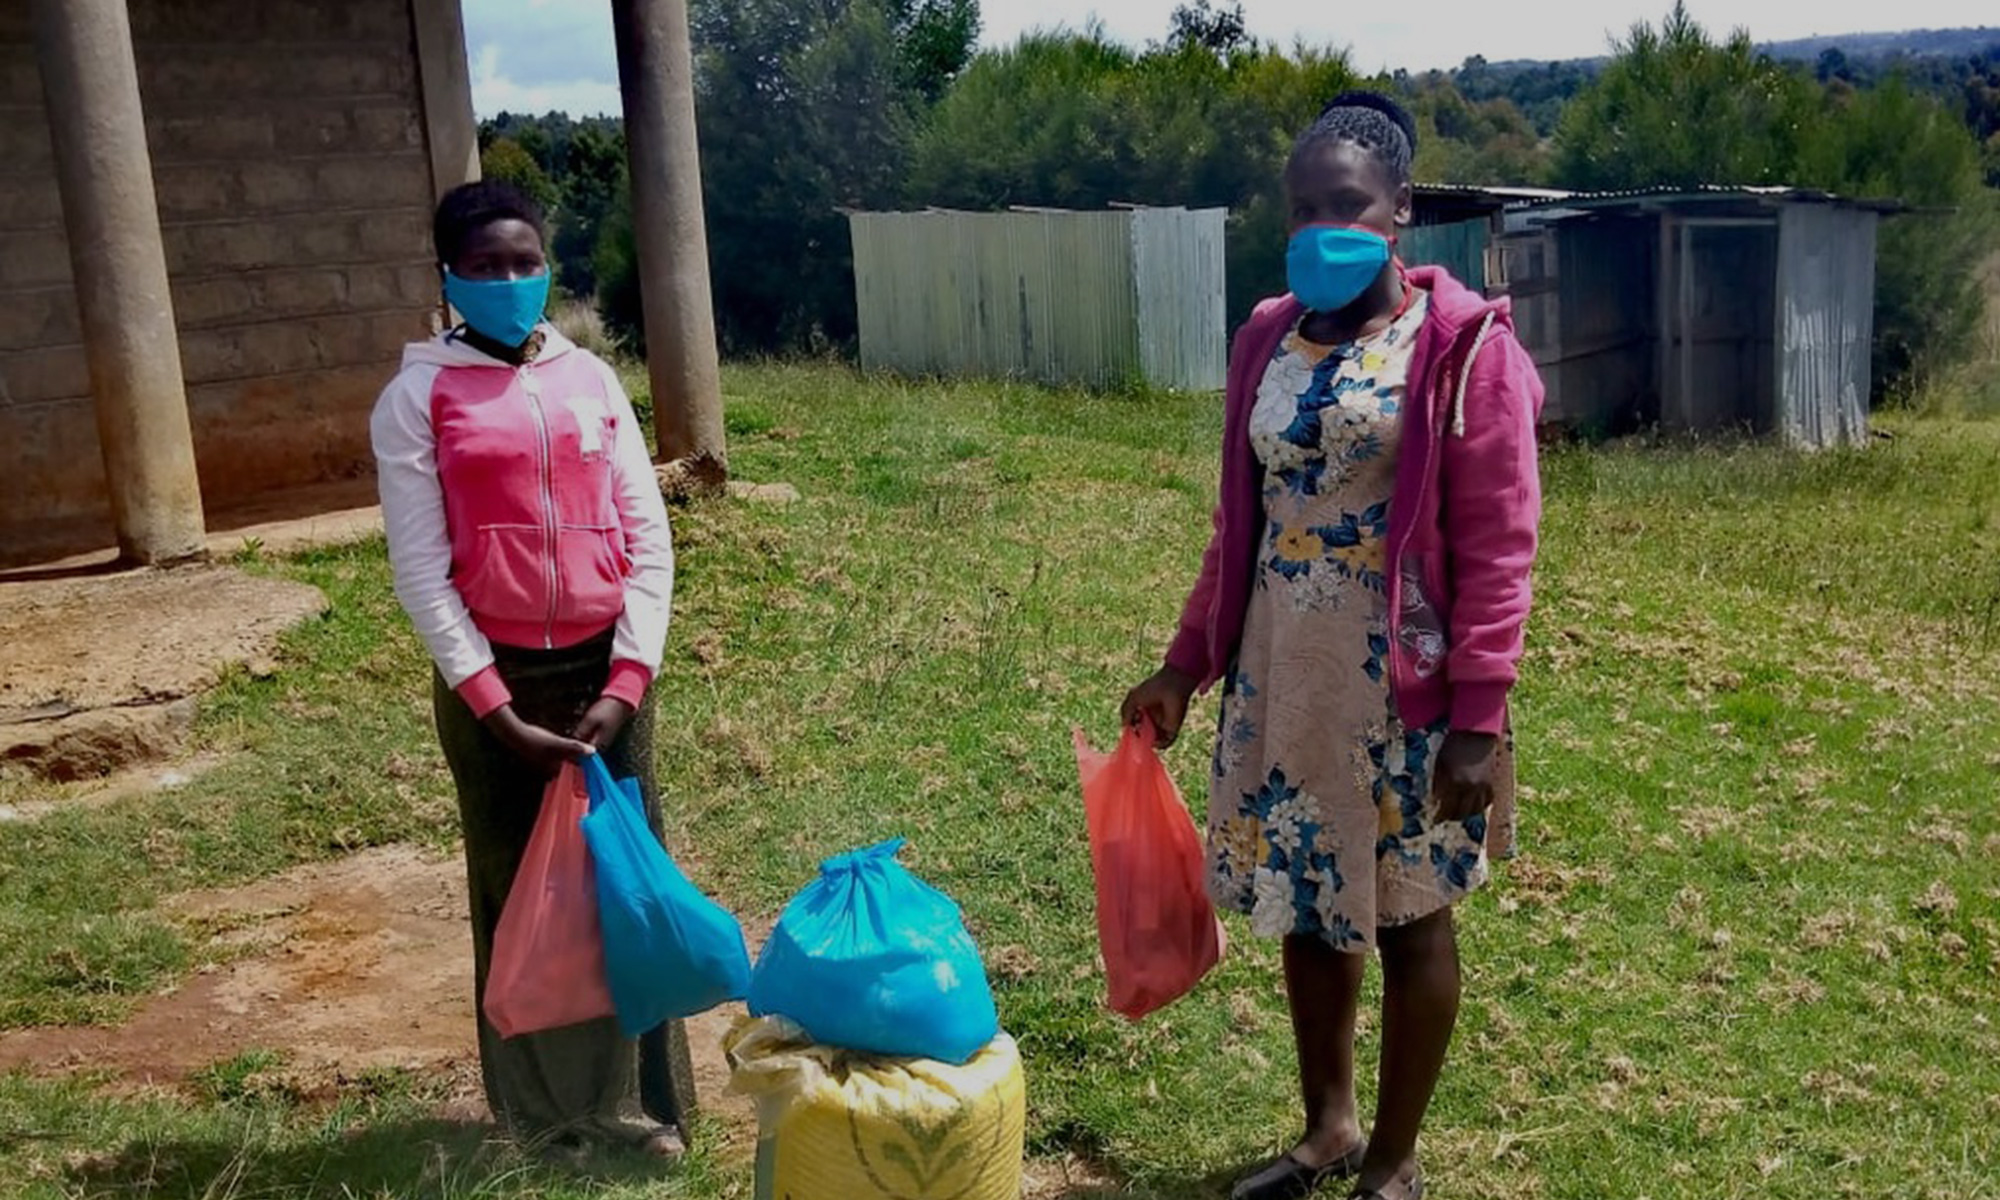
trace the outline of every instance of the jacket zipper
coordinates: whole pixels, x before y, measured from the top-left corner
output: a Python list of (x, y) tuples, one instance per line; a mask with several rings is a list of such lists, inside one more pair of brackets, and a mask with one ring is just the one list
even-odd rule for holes
[(540, 384), (531, 367), (525, 365), (520, 368), (520, 375), (536, 428), (542, 507), (546, 576), (549, 590), (549, 602), (545, 626), (544, 649), (553, 649), (554, 630), (560, 603), (559, 538), (552, 484), (552, 456), (551, 437), (541, 398)]

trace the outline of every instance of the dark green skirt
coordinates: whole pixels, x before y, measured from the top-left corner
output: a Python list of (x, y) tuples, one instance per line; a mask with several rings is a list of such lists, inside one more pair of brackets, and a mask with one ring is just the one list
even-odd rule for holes
[[(684, 1027), (677, 1021), (633, 1041), (622, 1036), (613, 1018), (506, 1040), (491, 1026), (482, 1011), (495, 929), (536, 821), (547, 779), (504, 747), (442, 678), (434, 678), (434, 711), (442, 748), (455, 781), (462, 821), (475, 958), (475, 997), (484, 1092), (495, 1118), (516, 1137), (535, 1142), (576, 1139), (636, 1143), (658, 1133), (662, 1124), (678, 1127), (685, 1138), (696, 1104)], [(610, 667), (610, 633), (576, 646), (547, 652), (494, 646), (498, 671), (512, 693), (514, 710), (524, 721), (567, 735), (602, 692)], [(636, 775), (656, 837), (661, 826), (653, 766), (653, 720), (650, 700), (640, 708), (605, 755), (616, 776)]]

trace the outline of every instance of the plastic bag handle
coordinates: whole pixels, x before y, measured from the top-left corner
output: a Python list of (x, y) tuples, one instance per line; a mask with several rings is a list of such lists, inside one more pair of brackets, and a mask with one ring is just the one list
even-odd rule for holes
[(1141, 711), (1137, 722), (1127, 727), (1127, 732), (1143, 750), (1151, 751), (1156, 749), (1158, 744), (1158, 732), (1149, 713)]
[(615, 799), (622, 793), (611, 773), (602, 753), (594, 753), (583, 757), (583, 769), (590, 780), (599, 785), (589, 788), (589, 809), (593, 812), (597, 811), (607, 799)]
[(822, 877), (832, 877), (845, 873), (853, 873), (885, 860), (893, 860), (907, 842), (904, 837), (894, 837), (871, 846), (846, 852), (824, 859), (819, 866)]

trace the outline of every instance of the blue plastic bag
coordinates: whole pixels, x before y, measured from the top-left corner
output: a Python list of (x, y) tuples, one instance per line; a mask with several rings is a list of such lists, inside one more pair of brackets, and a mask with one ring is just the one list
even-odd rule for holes
[(903, 844), (900, 839), (826, 860), (819, 878), (803, 889), (788, 906), (763, 949), (751, 982), (749, 1004), (753, 1016), (783, 1015), (803, 1027), (815, 1042), (869, 1054), (922, 1058), (963, 1066), (998, 1035), (997, 1013), (981, 957), (954, 902), (903, 867), (894, 857)]
[(635, 1037), (670, 1020), (688, 1017), (746, 995), (751, 967), (738, 920), (699, 891), (676, 866), (649, 827), (635, 778), (615, 782), (601, 756), (587, 758), (585, 769), (592, 810), (581, 822), (594, 862), (607, 980), (622, 1031)]

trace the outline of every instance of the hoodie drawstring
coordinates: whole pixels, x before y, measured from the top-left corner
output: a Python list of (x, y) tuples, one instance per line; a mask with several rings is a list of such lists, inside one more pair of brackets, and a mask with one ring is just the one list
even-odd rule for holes
[(1462, 439), (1466, 434), (1465, 403), (1470, 379), (1477, 356), (1494, 323), (1497, 312), (1488, 310), (1465, 357), (1453, 408), (1452, 434)]

